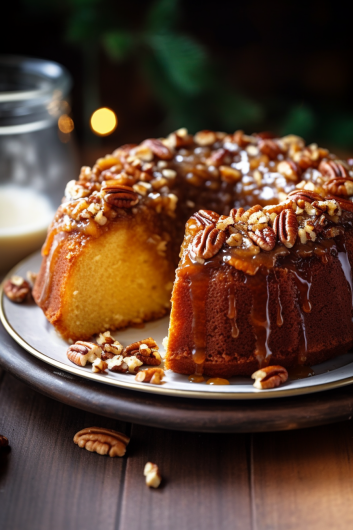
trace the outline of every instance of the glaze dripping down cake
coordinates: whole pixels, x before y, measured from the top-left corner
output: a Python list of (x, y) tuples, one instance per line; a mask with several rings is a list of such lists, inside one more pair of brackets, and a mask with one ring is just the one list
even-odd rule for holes
[(170, 295), (177, 270), (172, 299), (172, 308), (166, 366), (178, 372), (188, 374), (204, 370), (206, 375), (227, 376), (252, 373), (261, 364), (278, 363), (284, 366), (322, 361), (347, 350), (353, 341), (351, 270), (352, 257), (353, 161), (343, 161), (314, 143), (307, 147), (302, 139), (293, 135), (277, 139), (266, 133), (246, 135), (241, 131), (230, 134), (204, 130), (192, 136), (183, 128), (164, 138), (146, 140), (139, 145), (125, 145), (98, 161), (93, 168), (83, 167), (78, 181), (68, 182), (63, 202), (56, 214), (43, 249), (43, 261), (34, 289), (34, 298), (49, 320), (66, 339), (84, 340), (101, 331), (118, 329), (158, 318), (170, 311)]

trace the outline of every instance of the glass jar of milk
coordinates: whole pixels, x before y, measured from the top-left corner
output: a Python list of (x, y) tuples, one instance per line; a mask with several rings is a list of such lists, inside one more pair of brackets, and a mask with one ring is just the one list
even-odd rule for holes
[(17, 262), (41, 246), (44, 241), (47, 229), (62, 198), (66, 182), (77, 177), (78, 171), (76, 154), (72, 138), (73, 121), (69, 118), (67, 96), (72, 83), (67, 71), (59, 64), (43, 60), (11, 56), (0, 56), (0, 272), (4, 273)]

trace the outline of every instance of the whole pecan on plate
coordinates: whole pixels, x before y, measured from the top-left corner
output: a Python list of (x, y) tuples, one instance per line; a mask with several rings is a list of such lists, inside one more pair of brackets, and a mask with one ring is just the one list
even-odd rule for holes
[(248, 235), (262, 250), (269, 251), (273, 249), (276, 243), (276, 235), (274, 231), (271, 227), (267, 227), (261, 230), (256, 230), (255, 232), (249, 231)]
[(322, 160), (319, 165), (318, 169), (322, 174), (323, 176), (327, 176), (331, 178), (349, 178), (348, 170), (342, 162), (338, 160), (335, 161), (331, 160)]
[(271, 389), (277, 387), (281, 384), (287, 381), (288, 377), (288, 372), (284, 367), (277, 365), (269, 366), (258, 370), (252, 374), (251, 378), (255, 380), (253, 387), (260, 389)]
[(113, 180), (104, 182), (101, 189), (104, 194), (104, 200), (110, 205), (117, 208), (130, 208), (134, 206), (138, 203), (139, 199), (138, 195), (131, 187), (120, 184)]
[(226, 235), (224, 231), (220, 231), (212, 224), (206, 226), (203, 230), (197, 233), (193, 241), (192, 245), (191, 250), (195, 257), (203, 259), (210, 259), (218, 253), (226, 239)]
[(83, 448), (91, 452), (95, 452), (101, 455), (108, 455), (113, 458), (117, 456), (121, 457), (125, 455), (127, 446), (130, 442), (130, 438), (124, 434), (117, 431), (100, 427), (92, 427), (90, 428), (86, 428), (76, 433), (73, 439), (74, 443)]
[(296, 214), (294, 213), (292, 209), (286, 209), (281, 212), (275, 219), (273, 225), (273, 229), (276, 235), (283, 244), (288, 248), (292, 248), (296, 241), (298, 233), (298, 223)]
[(11, 278), (4, 283), (4, 292), (7, 297), (12, 301), (17, 303), (21, 303), (25, 301), (31, 291), (31, 288), (29, 283), (21, 277), (14, 274)]
[(164, 370), (162, 368), (154, 367), (146, 370), (142, 370), (137, 373), (135, 377), (135, 380), (141, 382), (156, 384), (161, 384), (161, 382), (165, 374)]
[(168, 160), (172, 158), (173, 158), (173, 154), (170, 149), (159, 140), (157, 139), (148, 139), (144, 141), (142, 145), (145, 145), (150, 148), (151, 151), (159, 158), (163, 160)]

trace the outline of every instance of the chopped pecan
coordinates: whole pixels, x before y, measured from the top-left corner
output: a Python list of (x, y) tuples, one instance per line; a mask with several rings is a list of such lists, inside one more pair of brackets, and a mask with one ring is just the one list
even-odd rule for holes
[(153, 338), (149, 337), (149, 338), (133, 343), (125, 348), (124, 353), (126, 357), (132, 356), (136, 356), (144, 365), (157, 366), (161, 364), (161, 356), (159, 352), (159, 348), (157, 344)]
[(286, 160), (280, 162), (277, 167), (278, 172), (282, 174), (286, 179), (296, 182), (298, 182), (300, 177), (302, 173), (302, 168), (292, 160)]
[(221, 248), (226, 239), (226, 235), (224, 231), (220, 231), (213, 225), (207, 225), (204, 229), (197, 233), (193, 241), (191, 249), (193, 254), (197, 257), (203, 259), (209, 259), (216, 255)]
[(282, 153), (282, 150), (280, 146), (275, 140), (271, 139), (261, 139), (259, 143), (259, 149), (262, 153), (266, 155), (271, 159), (275, 159), (278, 155)]
[(150, 487), (157, 488), (158, 488), (161, 482), (161, 477), (158, 466), (155, 463), (147, 462), (144, 469), (144, 474), (146, 478), (146, 485)]
[(109, 204), (114, 207), (119, 208), (130, 208), (134, 206), (138, 203), (139, 199), (138, 195), (131, 187), (119, 184), (114, 181), (105, 181), (102, 186), (102, 191), (104, 194), (104, 200)]
[(130, 442), (130, 438), (124, 434), (113, 430), (100, 427), (93, 427), (91, 428), (86, 428), (76, 433), (73, 439), (74, 443), (83, 448), (91, 452), (95, 452), (101, 455), (108, 455), (113, 458), (117, 456), (121, 457), (125, 455), (127, 446)]
[(234, 134), (233, 137), (233, 141), (238, 144), (242, 148), (247, 146), (250, 143), (252, 143), (252, 137), (244, 134), (245, 133), (241, 130), (237, 130)]
[(157, 139), (148, 139), (143, 142), (143, 145), (145, 145), (149, 147), (154, 154), (155, 155), (159, 158), (163, 160), (168, 160), (172, 158), (173, 158), (173, 154), (170, 149), (159, 140)]
[(286, 382), (288, 378), (288, 372), (284, 367), (277, 365), (272, 366), (268, 366), (257, 371), (252, 374), (251, 378), (255, 380), (253, 386), (258, 389), (271, 389), (277, 387), (282, 383)]
[(214, 224), (218, 222), (220, 215), (212, 211), (208, 210), (200, 210), (193, 215), (192, 218), (196, 219), (196, 220), (200, 226), (214, 225)]
[(273, 249), (276, 243), (276, 235), (273, 229), (269, 227), (260, 230), (256, 230), (255, 233), (251, 231), (248, 232), (248, 235), (262, 250), (269, 251)]
[(128, 372), (129, 369), (127, 363), (124, 361), (124, 357), (121, 355), (116, 355), (111, 358), (107, 359), (108, 370), (118, 373), (124, 373)]
[(318, 170), (323, 174), (321, 175), (326, 176), (331, 179), (339, 177), (340, 178), (349, 178), (349, 174), (347, 169), (341, 161), (337, 160), (336, 161), (330, 160), (322, 160), (319, 165)]
[(92, 364), (92, 371), (95, 373), (103, 373), (107, 370), (108, 366), (107, 362), (98, 357), (97, 357)]
[(69, 347), (67, 351), (67, 356), (70, 361), (79, 366), (84, 367), (88, 362), (93, 363), (97, 358), (101, 358), (102, 351), (101, 347), (94, 343), (88, 342), (78, 341)]
[(5, 282), (4, 287), (4, 292), (7, 297), (12, 301), (17, 303), (21, 303), (25, 301), (31, 291), (31, 288), (28, 282), (21, 277), (16, 275), (12, 275), (10, 279)]
[(242, 173), (238, 170), (229, 166), (220, 166), (219, 171), (221, 175), (221, 180), (223, 181), (231, 184), (236, 182), (240, 180), (242, 176)]
[(294, 213), (292, 209), (288, 209), (282, 211), (275, 219), (273, 226), (274, 231), (276, 235), (283, 244), (288, 248), (292, 248), (297, 238), (298, 232), (298, 223), (296, 214)]
[(229, 154), (229, 151), (223, 148), (219, 148), (211, 153), (210, 157), (206, 160), (206, 164), (210, 166), (211, 165), (215, 166), (216, 167), (220, 166), (223, 162), (225, 157)]
[(328, 196), (327, 199), (336, 201), (338, 203), (342, 210), (350, 212), (353, 212), (353, 202), (349, 201), (351, 200), (344, 199), (341, 197), (332, 196)]
[(141, 382), (156, 384), (160, 384), (164, 376), (164, 371), (162, 368), (154, 367), (155, 368), (151, 368), (144, 370), (139, 371), (135, 377), (135, 380)]
[(336, 196), (349, 196), (353, 195), (353, 179), (347, 178), (340, 178), (332, 178), (322, 186), (329, 192)]

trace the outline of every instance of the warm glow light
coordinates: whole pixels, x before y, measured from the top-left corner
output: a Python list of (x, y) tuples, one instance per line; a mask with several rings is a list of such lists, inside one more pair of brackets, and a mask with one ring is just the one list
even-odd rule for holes
[(100, 108), (95, 111), (92, 115), (90, 121), (91, 127), (94, 133), (101, 136), (106, 136), (112, 133), (116, 129), (117, 125), (117, 117), (115, 113), (111, 109), (107, 108)]
[(64, 114), (59, 118), (58, 123), (59, 130), (63, 133), (67, 134), (73, 131), (74, 127), (74, 123), (72, 119), (66, 114)]

